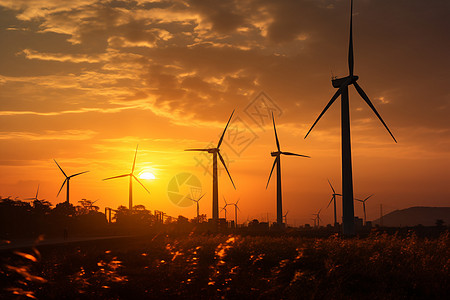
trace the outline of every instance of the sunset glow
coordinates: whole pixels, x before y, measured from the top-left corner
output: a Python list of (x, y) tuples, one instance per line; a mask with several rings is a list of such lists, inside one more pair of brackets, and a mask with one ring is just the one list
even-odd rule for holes
[[(305, 140), (305, 134), (336, 91), (331, 84), (331, 76), (347, 76), (349, 2), (345, 1), (109, 1), (0, 0), (0, 59), (0, 196), (23, 199), (33, 197), (39, 184), (39, 196), (55, 205), (65, 200), (65, 189), (56, 197), (64, 178), (52, 159), (57, 160), (68, 174), (89, 171), (70, 182), (70, 198), (74, 205), (82, 199), (97, 199), (100, 210), (128, 205), (128, 178), (106, 181), (101, 179), (131, 172), (137, 144), (135, 174), (150, 193), (133, 181), (133, 203), (174, 216), (196, 216), (195, 203), (177, 206), (177, 191), (171, 190), (169, 182), (176, 182), (181, 192), (205, 197), (199, 202), (200, 213), (212, 217), (212, 154), (205, 152), (187, 152), (187, 148), (215, 148), (231, 112), (236, 109), (220, 150), (235, 185), (235, 190), (219, 160), (219, 208), (224, 206), (224, 199), (240, 199), (240, 221), (255, 219), (276, 221), (276, 182), (273, 178), (265, 189), (273, 162), (271, 152), (277, 150), (271, 118), (273, 112), (282, 149), (310, 156), (310, 159), (282, 158), (283, 213), (288, 212), (291, 225), (311, 223), (312, 215), (322, 208), (321, 218), (325, 224), (333, 222), (333, 210), (326, 207), (332, 195), (327, 179), (341, 193), (341, 158), (340, 99), (334, 103)], [(450, 75), (449, 1), (417, 1), (366, 0), (354, 2), (355, 71), (364, 90), (397, 139), (396, 144), (372, 111), (352, 88), (349, 93), (354, 196), (361, 199), (374, 194), (366, 203), (367, 220), (379, 218), (381, 203), (385, 213), (413, 206), (450, 206), (450, 148), (450, 95), (448, 85)], [(184, 182), (176, 176), (181, 173), (195, 176), (199, 183)], [(357, 201), (354, 214), (363, 217), (363, 206)], [(338, 196), (338, 220), (342, 217), (341, 200)]]
[(155, 175), (149, 172), (142, 172), (139, 176), (140, 179), (144, 179), (151, 180), (156, 179)]

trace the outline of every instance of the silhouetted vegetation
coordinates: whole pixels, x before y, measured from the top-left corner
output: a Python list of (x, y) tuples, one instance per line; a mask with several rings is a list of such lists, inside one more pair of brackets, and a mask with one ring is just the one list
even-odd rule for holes
[(375, 233), (364, 239), (342, 239), (335, 235), (328, 238), (313, 239), (309, 238), (229, 235), (199, 235), (181, 236), (155, 235), (146, 237), (99, 241), (53, 247), (45, 246), (33, 250), (2, 254), (0, 280), (2, 287), (0, 296), (5, 298), (18, 294), (45, 299), (79, 298), (128, 299), (160, 298), (231, 299), (255, 298), (276, 299), (448, 299), (450, 283), (450, 234), (445, 232), (435, 239), (419, 238), (412, 232), (405, 237)]

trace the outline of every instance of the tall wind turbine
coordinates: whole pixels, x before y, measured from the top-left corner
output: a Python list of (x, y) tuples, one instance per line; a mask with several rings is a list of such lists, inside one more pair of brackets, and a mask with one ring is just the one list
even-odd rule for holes
[(187, 149), (184, 151), (202, 151), (207, 152), (213, 154), (213, 199), (212, 212), (213, 220), (218, 220), (219, 216), (218, 192), (218, 178), (217, 157), (218, 157), (223, 165), (230, 179), (234, 189), (236, 189), (235, 185), (227, 168), (224, 160), (220, 152), (220, 145), (221, 145), (227, 128), (229, 124), (234, 113), (234, 109), (220, 138), (218, 144), (216, 148), (200, 149)]
[(281, 151), (276, 129), (273, 113), (272, 111), (272, 117), (275, 136), (277, 151), (272, 151), (270, 156), (275, 157), (273, 165), (266, 185), (266, 190), (269, 184), (275, 165), (277, 168), (277, 224), (283, 224), (282, 205), (282, 201), (281, 180), (281, 155), (297, 156), (311, 158), (308, 156), (302, 155), (290, 152)]
[(366, 207), (365, 205), (367, 200), (375, 194), (373, 194), (367, 197), (363, 200), (359, 199), (354, 199), (360, 202), (362, 202), (363, 206), (364, 218), (364, 225), (366, 225)]
[(132, 182), (134, 178), (148, 193), (150, 193), (146, 187), (142, 184), (134, 174), (136, 158), (137, 154), (138, 147), (137, 145), (136, 149), (133, 163), (132, 168), (130, 173), (125, 174), (107, 178), (106, 178), (102, 180), (107, 180), (124, 177), (129, 177), (129, 209), (132, 210), (133, 208), (132, 188)]
[(327, 209), (330, 206), (331, 202), (334, 202), (334, 226), (336, 227), (338, 225), (337, 220), (336, 203), (336, 196), (343, 196), (340, 194), (336, 193), (334, 189), (329, 180), (328, 181), (328, 182), (332, 190), (333, 191), (331, 200), (330, 201), (327, 206)]
[(89, 172), (90, 171), (85, 171), (68, 176), (66, 174), (60, 166), (54, 158), (54, 160), (55, 162), (65, 177), (65, 179), (59, 191), (58, 192), (57, 197), (58, 197), (61, 191), (65, 184), (66, 184), (66, 203), (70, 203), (69, 200), (69, 189), (70, 179), (76, 176)]
[(38, 199), (38, 196), (40, 184), (38, 184), (37, 191), (35, 197), (30, 198), (26, 198), (23, 200), (27, 200), (42, 201), (46, 199)]
[(352, 167), (351, 150), (350, 127), (349, 104), (348, 88), (351, 84), (355, 87), (358, 93), (372, 110), (387, 130), (396, 143), (397, 142), (393, 135), (371, 102), (366, 94), (357, 82), (359, 77), (353, 74), (354, 64), (353, 47), (352, 24), (353, 0), (351, 0), (350, 29), (348, 60), (349, 76), (341, 78), (333, 78), (332, 83), (333, 87), (338, 89), (312, 126), (304, 138), (306, 138), (322, 116), (340, 95), (341, 97), (341, 129), (342, 173), (343, 210), (343, 234), (348, 236), (355, 234), (353, 192)]
[(188, 198), (194, 202), (196, 203), (197, 213), (197, 222), (199, 222), (199, 202), (203, 197), (205, 194), (202, 195), (202, 196), (197, 199), (193, 199), (189, 197)]

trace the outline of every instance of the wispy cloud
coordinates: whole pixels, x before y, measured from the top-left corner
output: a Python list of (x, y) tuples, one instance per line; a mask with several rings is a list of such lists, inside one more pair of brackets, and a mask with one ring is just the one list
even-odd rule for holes
[(33, 141), (52, 140), (87, 140), (93, 138), (97, 134), (95, 131), (89, 130), (76, 130), (54, 131), (48, 130), (40, 133), (24, 132), (0, 132), (0, 140), (19, 139), (29, 140)]

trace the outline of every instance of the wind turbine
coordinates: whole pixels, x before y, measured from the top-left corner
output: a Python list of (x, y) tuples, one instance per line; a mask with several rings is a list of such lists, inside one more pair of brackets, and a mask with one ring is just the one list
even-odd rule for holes
[(315, 218), (317, 221), (317, 227), (320, 227), (320, 219), (321, 221), (320, 215), (321, 209), (315, 214), (312, 214), (317, 217)]
[(38, 184), (37, 191), (35, 197), (30, 198), (26, 198), (23, 200), (27, 200), (42, 201), (46, 199), (38, 199), (38, 196), (40, 184)]
[(223, 197), (225, 204), (225, 206), (223, 207), (221, 211), (225, 211), (225, 221), (227, 218), (227, 211), (226, 207), (232, 204), (227, 203), (226, 199), (224, 198), (226, 197)]
[(288, 210), (284, 216), (283, 214), (284, 221), (287, 227), (287, 215), (289, 211)]
[(86, 171), (78, 173), (68, 176), (66, 174), (60, 166), (54, 158), (54, 160), (55, 162), (65, 177), (65, 179), (59, 191), (58, 192), (57, 197), (58, 197), (61, 191), (65, 184), (66, 184), (66, 203), (70, 203), (69, 200), (69, 187), (70, 179), (76, 176), (89, 172), (90, 171)]
[(137, 145), (136, 149), (133, 163), (132, 168), (130, 173), (125, 174), (107, 178), (103, 179), (104, 180), (108, 180), (118, 178), (125, 177), (129, 176), (129, 209), (132, 210), (133, 208), (132, 189), (132, 180), (134, 179), (149, 193), (150, 193), (146, 187), (142, 184), (134, 174), (136, 158), (137, 154), (138, 147)]
[(237, 205), (240, 200), (239, 198), (236, 202), (237, 203), (232, 203), (229, 205), (233, 205), (235, 208), (235, 225), (237, 228), (238, 220), (238, 213), (237, 215), (238, 210), (240, 211), (239, 207), (237, 206), (239, 205)]
[(193, 201), (196, 202), (197, 214), (197, 222), (199, 222), (199, 201), (202, 199), (205, 194), (204, 193), (201, 197), (195, 200), (189, 197), (188, 198)]
[(277, 168), (277, 224), (280, 225), (283, 223), (282, 206), (282, 202), (281, 179), (281, 155), (297, 156), (311, 158), (308, 156), (302, 155), (290, 152), (281, 151), (276, 129), (273, 113), (272, 111), (272, 117), (274, 129), (277, 151), (272, 151), (270, 156), (275, 157), (273, 165), (266, 185), (266, 190), (269, 184), (275, 165)]
[(234, 189), (236, 189), (235, 185), (227, 168), (224, 160), (220, 152), (220, 145), (221, 145), (227, 128), (229, 124), (234, 113), (234, 109), (220, 138), (218, 144), (216, 148), (200, 149), (187, 149), (184, 151), (202, 151), (207, 152), (213, 154), (213, 199), (212, 212), (213, 220), (218, 220), (219, 216), (218, 192), (218, 178), (217, 157), (218, 157), (223, 165), (230, 179)]
[(360, 202), (362, 202), (363, 206), (364, 218), (364, 225), (366, 225), (366, 209), (365, 205), (367, 200), (375, 194), (373, 194), (367, 197), (363, 200), (359, 199), (354, 199)]
[(327, 206), (327, 209), (330, 206), (331, 202), (334, 202), (334, 226), (336, 227), (338, 225), (337, 220), (336, 203), (336, 196), (343, 196), (340, 194), (336, 193), (334, 189), (329, 180), (328, 181), (328, 182), (332, 190), (333, 191), (331, 200), (330, 201)]
[(349, 236), (355, 234), (353, 192), (352, 168), (351, 149), (350, 127), (349, 104), (348, 88), (351, 84), (355, 87), (358, 93), (372, 110), (384, 126), (396, 143), (397, 141), (371, 102), (366, 94), (357, 82), (359, 77), (353, 74), (354, 65), (352, 26), (353, 0), (351, 0), (350, 25), (349, 47), (348, 60), (349, 76), (341, 78), (333, 78), (332, 83), (333, 87), (338, 89), (312, 126), (304, 138), (306, 138), (322, 116), (335, 101), (341, 95), (341, 140), (342, 162), (342, 181), (343, 203), (343, 234)]

